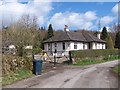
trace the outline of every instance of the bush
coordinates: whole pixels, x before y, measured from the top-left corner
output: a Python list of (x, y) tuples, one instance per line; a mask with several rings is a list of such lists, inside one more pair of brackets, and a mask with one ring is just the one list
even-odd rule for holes
[(17, 56), (9, 55), (2, 55), (2, 72), (3, 76), (9, 73), (14, 72), (17, 70), (21, 69), (19, 68), (24, 68), (30, 70), (32, 70), (32, 59), (30, 58), (25, 57), (27, 58), (25, 58)]
[(103, 58), (110, 55), (116, 56), (117, 54), (119, 58), (120, 54), (120, 50), (116, 49), (105, 49), (103, 50), (85, 50), (73, 51), (71, 52), (72, 56), (71, 54), (72, 58), (74, 58), (76, 60), (88, 57), (96, 58), (103, 57)]
[(120, 59), (120, 56), (116, 55), (115, 56), (111, 55), (107, 55), (109, 56), (105, 56), (103, 59), (107, 61), (110, 60)]
[(40, 53), (41, 51), (42, 53), (42, 49), (40, 48), (35, 48), (34, 50), (33, 48), (33, 53), (36, 54)]

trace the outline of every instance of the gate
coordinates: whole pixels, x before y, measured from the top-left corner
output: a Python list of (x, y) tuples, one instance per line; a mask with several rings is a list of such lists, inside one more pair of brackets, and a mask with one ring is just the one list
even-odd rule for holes
[(69, 63), (71, 60), (72, 62), (71, 57), (70, 51), (60, 51), (54, 52), (50, 51), (46, 51), (46, 57), (42, 60), (49, 62), (62, 64), (67, 63)]

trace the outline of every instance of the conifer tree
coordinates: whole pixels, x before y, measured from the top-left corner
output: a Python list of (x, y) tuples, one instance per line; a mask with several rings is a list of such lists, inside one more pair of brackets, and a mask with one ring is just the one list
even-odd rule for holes
[(107, 40), (107, 49), (114, 49), (114, 46), (113, 41), (110, 35), (108, 35), (106, 42)]
[(120, 49), (120, 31), (116, 33), (115, 42), (115, 48), (116, 48)]
[(47, 36), (47, 39), (51, 38), (54, 34), (53, 35), (53, 31), (52, 24), (49, 24)]
[(102, 40), (106, 40), (108, 36), (107, 30), (106, 27), (104, 27), (101, 34), (101, 38)]

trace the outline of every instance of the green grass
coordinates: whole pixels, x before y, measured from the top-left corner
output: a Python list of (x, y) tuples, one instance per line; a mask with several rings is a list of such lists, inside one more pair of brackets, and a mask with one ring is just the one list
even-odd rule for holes
[(114, 60), (120, 59), (120, 57), (116, 56), (107, 56), (102, 59), (104, 60), (99, 60), (95, 58), (81, 59), (76, 62), (77, 63), (73, 65), (80, 66), (88, 65), (101, 63)]
[(15, 71), (17, 72), (11, 73), (10, 73), (6, 75), (3, 77), (2, 78), (2, 86), (3, 86), (14, 83), (14, 82), (19, 81), (26, 78), (34, 76), (30, 70), (25, 69), (21, 69), (19, 70)]
[(87, 65), (96, 64), (104, 62), (103, 60), (90, 59), (82, 59), (84, 60), (77, 61), (76, 64), (73, 65), (80, 66)]
[(117, 66), (113, 68), (113, 71), (119, 75), (120, 77), (120, 65), (117, 65)]

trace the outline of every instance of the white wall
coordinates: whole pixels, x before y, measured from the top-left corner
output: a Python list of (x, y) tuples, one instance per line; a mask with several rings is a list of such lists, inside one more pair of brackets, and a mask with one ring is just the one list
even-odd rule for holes
[(106, 48), (106, 44), (102, 43), (93, 42), (92, 45), (92, 49), (106, 49), (105, 46)]
[[(70, 44), (71, 50), (79, 50), (88, 49), (88, 43), (84, 43), (84, 44), (81, 42), (71, 42)], [(77, 43), (77, 49), (74, 49), (74, 43)]]
[(9, 47), (7, 48), (11, 49), (15, 49), (15, 45), (9, 45)]
[[(63, 50), (63, 42), (55, 42), (57, 43), (57, 47), (55, 47), (54, 43), (50, 43), (52, 44), (52, 52), (56, 51), (54, 50), (57, 49), (58, 53), (60, 51), (64, 51), (77, 50), (89, 49), (88, 44), (89, 43), (84, 43), (84, 44), (81, 42), (65, 42), (65, 50)], [(105, 44), (93, 42), (92, 45), (92, 49), (105, 49)], [(48, 43), (44, 44), (44, 47), (45, 51), (48, 51), (48, 44), (46, 44)], [(77, 49), (74, 49), (74, 43), (77, 43)]]
[[(52, 44), (52, 50), (53, 54), (56, 48), (58, 54), (60, 54), (64, 55), (64, 53), (67, 53), (67, 55), (69, 50), (70, 52), (70, 42), (65, 42), (65, 50), (63, 50), (63, 42), (56, 42), (57, 47), (55, 47), (55, 43), (49, 43)], [(44, 44), (44, 50), (47, 51), (51, 51), (49, 50), (48, 49), (48, 43)]]
[(48, 43), (45, 43), (44, 46), (44, 50), (47, 51), (48, 51)]
[[(83, 48), (83, 43), (79, 42), (70, 42), (70, 50), (82, 50)], [(77, 49), (74, 49), (74, 43), (77, 43)]]

